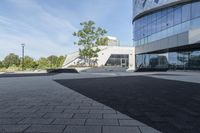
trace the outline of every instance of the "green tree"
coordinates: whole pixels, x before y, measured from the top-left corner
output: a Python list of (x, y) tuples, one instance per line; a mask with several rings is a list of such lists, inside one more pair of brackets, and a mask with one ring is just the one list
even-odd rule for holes
[(67, 57), (61, 56), (59, 56), (57, 60), (57, 65), (55, 66), (60, 67), (62, 67), (63, 64), (66, 58)]
[(18, 67), (20, 64), (20, 60), (19, 56), (14, 54), (15, 53), (10, 53), (9, 55), (5, 57), (3, 61), (3, 65), (7, 68), (10, 66), (16, 65), (14, 66)]
[(57, 66), (58, 57), (54, 55), (52, 55), (47, 58), (50, 63), (50, 67), (52, 68), (56, 68)]
[(4, 67), (2, 60), (1, 62), (0, 60), (0, 69)]
[(50, 63), (47, 58), (41, 57), (37, 62), (38, 64), (38, 68), (41, 69), (46, 69), (50, 68)]
[(34, 60), (34, 59), (28, 56), (25, 56), (24, 59), (24, 68), (27, 69), (36, 69), (37, 68), (37, 64)]
[(105, 29), (98, 27), (95, 26), (95, 22), (91, 21), (86, 21), (88, 22), (83, 22), (79, 24), (82, 26), (82, 29), (77, 32), (74, 32), (73, 35), (77, 37), (78, 37), (78, 41), (73, 43), (76, 45), (81, 46), (80, 50), (79, 48), (80, 56), (81, 56), (88, 60), (89, 65), (91, 65), (91, 61), (95, 58), (99, 56), (98, 55), (97, 53), (101, 50), (97, 46), (106, 45), (106, 38), (105, 40), (104, 35), (108, 32)]

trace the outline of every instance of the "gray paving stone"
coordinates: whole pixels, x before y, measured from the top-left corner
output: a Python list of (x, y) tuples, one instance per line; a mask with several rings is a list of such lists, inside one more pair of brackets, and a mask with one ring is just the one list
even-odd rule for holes
[(86, 114), (84, 113), (89, 113), (90, 110), (89, 109), (85, 110), (80, 109), (72, 110), (67, 109), (63, 112), (66, 113), (81, 113)]
[(99, 126), (67, 126), (67, 127), (64, 131), (64, 133), (101, 133), (101, 127)]
[(36, 111), (39, 112), (55, 112), (60, 113), (64, 111), (64, 109), (58, 109), (60, 108), (56, 109), (40, 109)]
[(43, 112), (38, 112), (32, 113), (28, 112), (24, 112), (22, 113), (18, 113), (14, 116), (12, 117), (16, 118), (14, 117), (19, 118), (40, 118), (46, 114), (45, 112), (41, 113)]
[(12, 133), (17, 132), (22, 132), (30, 126), (31, 125), (0, 125), (0, 132), (3, 133), (8, 132)]
[(72, 118), (73, 114), (65, 113), (47, 113), (42, 117), (45, 118)]
[(0, 113), (0, 118), (11, 118), (15, 117), (18, 113), (13, 113), (9, 112), (11, 113)]
[(87, 118), (92, 119), (102, 119), (103, 118), (103, 114), (76, 114), (72, 117), (74, 118), (83, 119), (89, 119)]
[(142, 133), (161, 133), (161, 132), (150, 127), (144, 126), (140, 127), (139, 127)]
[(119, 120), (120, 126), (146, 126), (146, 125), (136, 120)]
[(47, 119), (39, 118), (41, 119), (31, 118), (25, 118), (25, 119), (19, 122), (19, 124), (49, 124), (55, 119)]
[(14, 109), (10, 112), (28, 112), (32, 113), (37, 111), (39, 109), (25, 109), (17, 108), (19, 109)]
[(97, 113), (102, 114), (116, 114), (116, 111), (114, 110), (91, 110), (90, 112), (91, 114), (95, 113), (99, 114)]
[(23, 119), (15, 118), (2, 118), (1, 117), (0, 122), (1, 125), (6, 124), (15, 124), (21, 120)]
[(92, 110), (99, 109), (103, 109), (103, 107), (99, 106), (90, 106), (88, 107), (81, 107), (78, 109), (85, 109)]
[(98, 125), (96, 126), (105, 125), (119, 125), (118, 120), (114, 119), (87, 119), (86, 123), (84, 124), (87, 125)]
[(84, 119), (57, 119), (51, 124), (60, 125), (60, 124), (63, 125), (61, 124), (68, 125), (84, 125), (84, 124), (86, 120)]
[(103, 118), (106, 119), (133, 119), (129, 117), (129, 116), (121, 114), (103, 114)]
[(56, 106), (55, 109), (59, 109), (70, 110), (75, 110), (79, 108), (78, 106)]
[(103, 126), (103, 132), (101, 133), (141, 133), (138, 127), (125, 127), (111, 126)]
[(66, 125), (33, 125), (24, 132), (26, 133), (60, 133), (64, 130), (65, 126)]

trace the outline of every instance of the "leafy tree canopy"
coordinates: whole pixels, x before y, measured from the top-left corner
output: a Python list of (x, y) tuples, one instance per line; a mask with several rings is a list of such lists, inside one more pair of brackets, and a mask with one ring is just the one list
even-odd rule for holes
[(3, 65), (7, 68), (10, 66), (15, 65), (15, 66), (19, 66), (20, 64), (20, 60), (19, 56), (14, 54), (15, 53), (10, 53), (8, 56), (7, 55), (3, 61)]
[(79, 50), (80, 56), (90, 59), (95, 58), (93, 57), (98, 57), (98, 55), (97, 53), (101, 50), (98, 47), (98, 46), (107, 45), (107, 41), (108, 39), (103, 36), (108, 32), (105, 29), (98, 27), (95, 26), (95, 22), (90, 20), (90, 21), (80, 23), (82, 29), (77, 32), (75, 32), (72, 34), (78, 38), (78, 41), (73, 43), (76, 45), (81, 46), (81, 48)]

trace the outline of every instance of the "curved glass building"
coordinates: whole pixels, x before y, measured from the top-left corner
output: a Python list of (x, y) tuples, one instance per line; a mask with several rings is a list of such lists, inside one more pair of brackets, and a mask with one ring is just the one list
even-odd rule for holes
[(136, 55), (136, 69), (148, 69), (152, 70), (163, 69), (200, 69), (200, 0), (133, 0), (133, 37)]

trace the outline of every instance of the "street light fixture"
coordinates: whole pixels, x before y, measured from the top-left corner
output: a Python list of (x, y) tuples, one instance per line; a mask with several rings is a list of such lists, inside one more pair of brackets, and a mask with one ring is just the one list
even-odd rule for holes
[(25, 44), (21, 44), (22, 48), (22, 72), (24, 69), (24, 50)]

